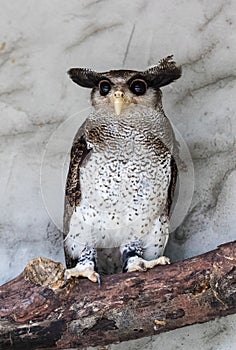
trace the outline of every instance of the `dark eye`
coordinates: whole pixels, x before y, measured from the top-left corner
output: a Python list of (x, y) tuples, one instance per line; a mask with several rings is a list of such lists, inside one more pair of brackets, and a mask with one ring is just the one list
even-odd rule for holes
[(105, 81), (101, 81), (99, 84), (99, 86), (100, 94), (103, 96), (105, 96), (110, 92), (111, 88), (111, 84), (107, 81), (103, 80)]
[(145, 93), (147, 89), (147, 85), (145, 81), (137, 79), (137, 80), (132, 81), (130, 85), (130, 91), (139, 96), (145, 94)]

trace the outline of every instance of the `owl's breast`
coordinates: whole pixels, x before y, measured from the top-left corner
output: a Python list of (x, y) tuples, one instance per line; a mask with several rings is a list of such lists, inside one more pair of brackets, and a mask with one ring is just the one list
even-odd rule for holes
[(70, 219), (70, 236), (79, 243), (88, 242), (99, 248), (121, 246), (125, 242), (142, 237), (146, 237), (153, 228), (154, 224), (162, 214), (166, 205), (171, 173), (170, 167), (171, 153), (165, 148), (158, 147), (158, 143), (146, 134), (135, 131), (123, 135), (119, 132), (111, 138), (111, 142), (102, 141), (101, 136), (90, 141), (89, 146), (91, 150), (89, 156), (80, 168), (81, 201)]
[[(122, 216), (123, 220), (128, 216), (143, 214), (148, 212), (154, 208), (160, 207), (165, 202), (169, 183), (169, 179), (170, 155), (167, 154), (163, 160), (163, 154), (158, 154), (150, 146), (148, 147), (134, 138), (130, 140), (118, 140), (115, 146), (113, 141), (113, 146), (105, 150), (93, 150), (89, 159), (80, 170), (80, 175), (82, 199), (96, 210), (103, 212), (110, 213), (111, 217)], [(113, 227), (113, 218), (110, 223)]]

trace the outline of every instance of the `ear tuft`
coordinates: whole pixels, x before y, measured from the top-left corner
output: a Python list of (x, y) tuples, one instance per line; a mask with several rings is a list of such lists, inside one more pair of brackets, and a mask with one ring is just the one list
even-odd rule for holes
[(102, 77), (101, 74), (96, 72), (89, 69), (83, 68), (71, 68), (67, 73), (73, 81), (74, 82), (79, 85), (83, 87), (90, 88), (95, 88), (98, 84)]
[(151, 86), (154, 88), (159, 88), (163, 86), (167, 85), (180, 78), (182, 72), (181, 67), (177, 67), (175, 62), (173, 59), (173, 55), (171, 55), (160, 60), (158, 65), (149, 69), (143, 73), (148, 82), (150, 87)]

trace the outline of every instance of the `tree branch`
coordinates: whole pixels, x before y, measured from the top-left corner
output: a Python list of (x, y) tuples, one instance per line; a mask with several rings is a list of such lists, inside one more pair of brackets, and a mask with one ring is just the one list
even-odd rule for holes
[(64, 270), (62, 265), (43, 258), (32, 260), (26, 267), (23, 273), (11, 281), (0, 287), (0, 349), (35, 349), (41, 347), (54, 348), (84, 348), (91, 346), (103, 345), (156, 334), (196, 323), (202, 323), (223, 316), (236, 313), (236, 241), (222, 245), (217, 249), (199, 256), (166, 266), (160, 266), (146, 272), (138, 272), (112, 275), (103, 277), (101, 287), (87, 280), (75, 280), (63, 287), (63, 276)]

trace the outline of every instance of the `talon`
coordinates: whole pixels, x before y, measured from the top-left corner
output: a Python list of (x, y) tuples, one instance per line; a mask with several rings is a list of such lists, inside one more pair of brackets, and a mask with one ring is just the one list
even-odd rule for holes
[(97, 281), (99, 285), (101, 282), (100, 275), (98, 273), (94, 272), (92, 274), (88, 276), (88, 279), (91, 280), (91, 281), (96, 283)]
[(99, 273), (97, 277), (98, 286), (100, 289), (101, 285), (101, 279)]

